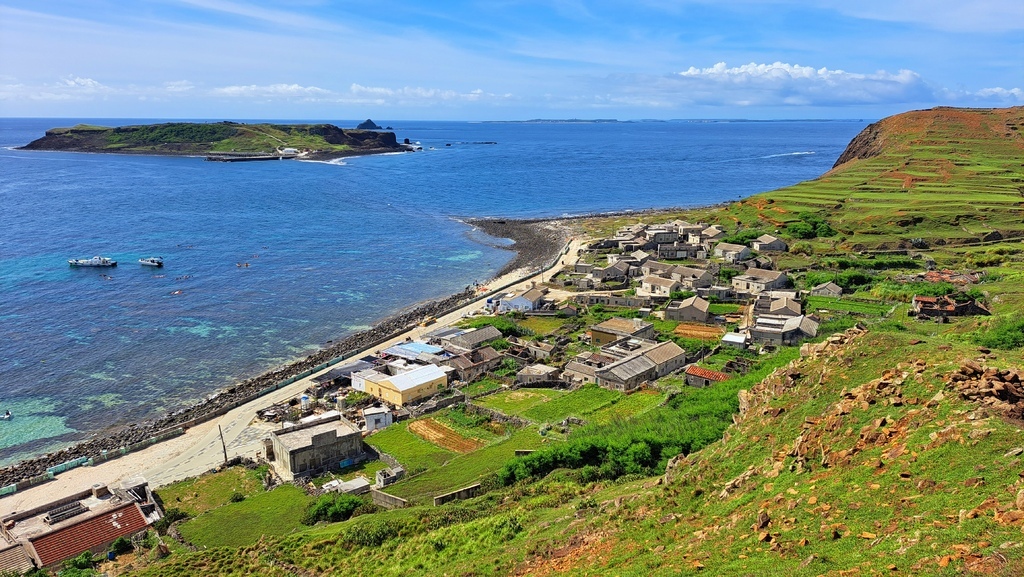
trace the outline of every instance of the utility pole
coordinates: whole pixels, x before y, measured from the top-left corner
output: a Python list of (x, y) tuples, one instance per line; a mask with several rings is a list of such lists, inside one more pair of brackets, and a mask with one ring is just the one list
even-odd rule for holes
[(218, 423), (218, 430), (220, 437), (221, 442), (224, 456), (224, 464), (227, 465), (228, 459), (226, 448), (226, 445), (224, 439), (222, 430), (220, 425)]

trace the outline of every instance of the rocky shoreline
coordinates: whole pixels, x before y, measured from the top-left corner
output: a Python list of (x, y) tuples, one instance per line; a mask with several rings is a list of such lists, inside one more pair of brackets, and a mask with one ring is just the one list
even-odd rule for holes
[[(478, 298), (477, 292), (469, 287), (464, 291), (447, 297), (415, 305), (386, 318), (371, 328), (351, 335), (307, 357), (220, 391), (211, 397), (152, 421), (128, 425), (116, 430), (99, 434), (95, 437), (58, 451), (20, 462), (0, 470), (0, 488), (44, 474), (48, 468), (79, 458), (100, 456), (103, 451), (112, 451), (146, 441), (165, 432), (215, 417), (226, 409), (252, 399), (254, 395), (280, 382), (338, 357), (367, 349), (415, 326), (425, 317), (439, 317)], [(514, 244), (502, 247), (517, 252), (516, 256), (495, 277), (521, 268), (538, 269), (552, 262), (558, 255), (568, 235), (566, 226), (557, 220), (480, 219), (468, 223), (492, 236), (512, 239)]]

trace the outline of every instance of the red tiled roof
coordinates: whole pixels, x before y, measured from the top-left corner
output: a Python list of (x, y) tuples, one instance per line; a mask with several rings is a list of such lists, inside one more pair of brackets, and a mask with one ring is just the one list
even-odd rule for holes
[(102, 547), (112, 542), (119, 537), (131, 535), (146, 528), (148, 524), (137, 504), (129, 503), (57, 529), (30, 540), (42, 565), (49, 566), (82, 553), (95, 547)]
[(696, 365), (689, 365), (686, 370), (686, 374), (716, 381), (723, 381), (728, 379), (729, 375), (700, 367)]

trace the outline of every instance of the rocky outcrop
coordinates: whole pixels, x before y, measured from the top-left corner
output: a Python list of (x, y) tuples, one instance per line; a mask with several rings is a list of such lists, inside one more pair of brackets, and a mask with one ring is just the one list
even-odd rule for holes
[(363, 122), (357, 125), (356, 129), (365, 130), (382, 130), (382, 127), (373, 122), (371, 119), (368, 119)]
[(868, 125), (852, 140), (844, 151), (839, 157), (833, 166), (835, 168), (847, 162), (854, 160), (871, 158), (880, 155), (885, 148), (886, 144), (886, 132), (882, 121)]
[(979, 403), (988, 408), (1016, 419), (1024, 419), (1024, 375), (1019, 370), (1001, 369), (983, 366), (974, 361), (968, 361), (946, 378), (947, 387), (957, 392), (962, 398)]

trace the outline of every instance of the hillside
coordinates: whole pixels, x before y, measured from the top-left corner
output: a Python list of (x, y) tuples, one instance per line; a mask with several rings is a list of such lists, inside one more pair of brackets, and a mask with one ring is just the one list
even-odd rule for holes
[[(387, 575), (787, 575), (1024, 575), (1024, 336), (1024, 262), (1021, 175), (1023, 108), (1000, 110), (935, 109), (888, 117), (859, 135), (834, 169), (818, 179), (721, 207), (643, 216), (661, 222), (674, 218), (721, 223), (731, 239), (777, 231), (793, 248), (774, 257), (773, 265), (790, 271), (799, 289), (832, 279), (850, 286), (842, 299), (808, 297), (803, 305), (823, 322), (817, 337), (798, 348), (786, 346), (765, 354), (720, 351), (701, 361), (717, 371), (730, 361), (743, 361), (746, 372), (701, 390), (665, 377), (654, 390), (626, 395), (587, 385), (568, 393), (528, 389), (491, 394), (478, 403), (534, 420), (513, 433), (455, 410), (431, 414), (455, 438), (476, 439), (483, 448), (457, 455), (412, 435), (404, 424), (370, 437), (369, 442), (416, 460), (417, 475), (386, 490), (409, 500), (412, 507), (384, 512), (364, 503), (345, 510), (348, 521), (307, 526), (280, 524), (240, 546), (225, 537), (237, 530), (228, 520), (256, 515), (276, 491), (250, 493), (229, 505), (226, 489), (211, 514), (197, 508), (181, 527), (199, 550), (172, 541), (170, 556), (160, 560), (154, 551), (108, 568), (112, 574)], [(927, 320), (908, 315), (910, 296), (929, 290), (978, 297), (992, 314)], [(578, 320), (542, 318), (480, 320), (519, 334), (553, 334), (573, 344), (586, 327), (612, 313), (595, 305)], [(483, 495), (437, 508), (429, 504), (433, 494), (481, 482)], [(635, 215), (578, 222), (580, 230), (598, 238), (639, 219)], [(188, 509), (201, 493), (190, 486), (159, 491), (166, 505)], [(654, 324), (659, 336), (694, 346), (668, 323)], [(952, 269), (940, 278), (970, 277), (965, 285), (930, 279), (935, 267)], [(586, 426), (553, 425), (570, 416), (588, 421)], [(535, 449), (526, 457), (513, 458), (514, 449)], [(485, 379), (476, 384), (483, 390), (496, 384)]]
[(323, 158), (408, 150), (405, 146), (398, 144), (394, 133), (342, 128), (328, 124), (302, 124), (290, 125), (220, 122), (216, 123), (172, 123), (126, 126), (112, 128), (99, 126), (85, 125), (47, 130), (45, 136), (22, 147), (27, 150), (45, 150), (133, 154), (177, 155), (203, 155), (213, 153), (271, 153), (288, 148), (311, 153), (310, 158)]

